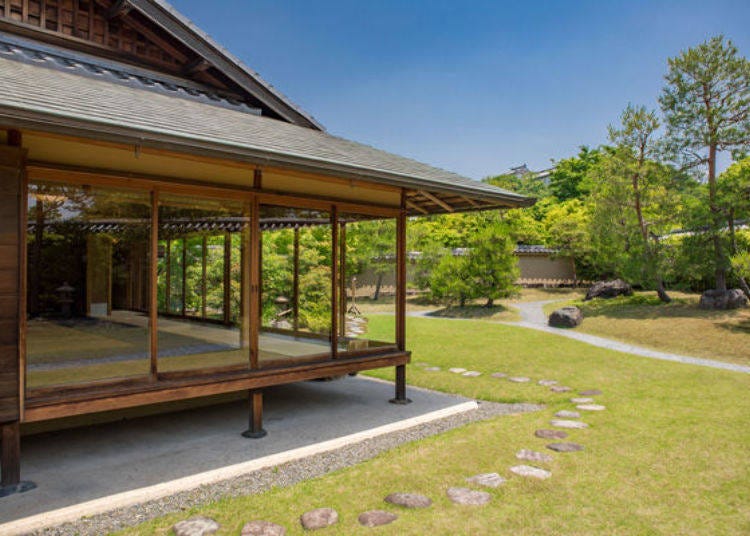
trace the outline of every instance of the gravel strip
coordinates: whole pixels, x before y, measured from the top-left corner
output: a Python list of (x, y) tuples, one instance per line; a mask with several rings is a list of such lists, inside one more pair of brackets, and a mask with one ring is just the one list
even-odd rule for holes
[(161, 516), (201, 506), (226, 497), (235, 497), (263, 492), (275, 487), (284, 487), (359, 463), (374, 457), (399, 445), (431, 436), (474, 422), (490, 419), (498, 416), (538, 411), (545, 407), (533, 404), (504, 404), (480, 401), (478, 409), (446, 417), (441, 419), (346, 446), (342, 448), (286, 463), (275, 467), (266, 468), (232, 479), (180, 493), (145, 503), (81, 519), (75, 522), (36, 531), (30, 534), (50, 536), (96, 536), (130, 527)]

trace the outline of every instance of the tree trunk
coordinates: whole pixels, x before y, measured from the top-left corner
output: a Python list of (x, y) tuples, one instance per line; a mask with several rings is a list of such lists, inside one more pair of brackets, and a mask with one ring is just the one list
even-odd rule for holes
[(383, 278), (383, 274), (378, 274), (378, 279), (377, 279), (375, 291), (373, 297), (373, 301), (377, 301), (379, 298)]
[(667, 293), (663, 281), (660, 277), (657, 283), (657, 294), (660, 300), (665, 303), (670, 303), (672, 300)]
[(462, 294), (460, 297), (460, 301), (459, 303), (461, 308), (464, 308), (466, 303), (466, 296)]
[(725, 291), (727, 290), (726, 260), (724, 254), (720, 231), (723, 223), (720, 209), (717, 204), (716, 162), (717, 154), (717, 149), (716, 144), (709, 145), (708, 172), (709, 194), (709, 204), (711, 215), (711, 230), (714, 252), (715, 274), (715, 286), (716, 290)]
[(490, 308), (494, 307), (494, 299), (492, 298), (488, 298), (486, 304), (485, 303), (485, 308)]
[(740, 287), (745, 295), (750, 299), (750, 287), (744, 277), (739, 277), (739, 283)]

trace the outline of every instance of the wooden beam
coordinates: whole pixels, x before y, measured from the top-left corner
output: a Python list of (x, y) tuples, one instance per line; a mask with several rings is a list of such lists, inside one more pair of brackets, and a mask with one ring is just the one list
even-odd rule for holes
[(189, 60), (186, 54), (179, 50), (165, 39), (152, 30), (150, 28), (133, 17), (129, 17), (123, 22), (127, 25), (131, 27), (139, 33), (167, 52), (180, 62), (185, 63)]
[(23, 137), (21, 131), (13, 129), (7, 131), (7, 146), (20, 147), (22, 146), (22, 141)]
[(202, 57), (199, 56), (185, 64), (182, 70), (182, 74), (188, 76), (192, 75), (199, 72), (203, 72), (212, 67), (212, 64), (210, 63)]
[(455, 209), (445, 202), (434, 195), (428, 192), (423, 190), (419, 190), (419, 194), (423, 197), (432, 202), (443, 208), (449, 212), (454, 212)]
[[(110, 20), (127, 15), (132, 8), (128, 0), (117, 0), (107, 9), (106, 14), (106, 18)], [(57, 1), (61, 3), (61, 0)]]
[(263, 170), (255, 168), (253, 175), (253, 188), (257, 190), (263, 189), (262, 188), (262, 171)]
[(465, 196), (460, 196), (460, 198), (464, 200), (473, 207), (475, 208), (479, 208), (481, 206), (472, 199)]
[(406, 201), (406, 206), (411, 209), (426, 215), (430, 214), (429, 213), (429, 211), (410, 201)]

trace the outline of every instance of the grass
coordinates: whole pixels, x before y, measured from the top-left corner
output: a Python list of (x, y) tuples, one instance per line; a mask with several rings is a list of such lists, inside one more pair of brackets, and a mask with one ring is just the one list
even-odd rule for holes
[[(611, 299), (596, 299), (588, 302), (578, 301), (572, 303), (582, 308), (585, 320), (577, 330), (667, 352), (750, 365), (750, 309), (727, 311), (706, 311), (698, 308), (699, 295), (675, 292), (670, 294), (674, 301), (669, 304), (662, 304), (653, 292), (638, 292), (634, 296)], [(545, 308), (547, 314), (563, 304), (549, 304)]]
[[(297, 517), (306, 510), (327, 505), (338, 509), (342, 521), (324, 532), (331, 535), (371, 534), (374, 530), (360, 527), (355, 519), (359, 512), (380, 507), (401, 514), (395, 523), (378, 531), (385, 534), (578, 534), (738, 534), (750, 532), (750, 458), (741, 454), (750, 440), (749, 376), (738, 373), (645, 359), (598, 349), (554, 335), (489, 322), (418, 318), (408, 318), (409, 344), (415, 355), (407, 375), (411, 384), (488, 400), (544, 402), (545, 411), (472, 424), (435, 437), (406, 444), (361, 464), (292, 486), (273, 489), (265, 493), (229, 499), (159, 519), (127, 530), (125, 534), (167, 534), (173, 522), (197, 514), (212, 516), (223, 525), (220, 534), (237, 534), (245, 521), (260, 518), (286, 525), (289, 534), (302, 534)], [(599, 399), (609, 410), (584, 416), (591, 429), (571, 432), (570, 438), (586, 446), (583, 453), (558, 454), (549, 466), (554, 476), (548, 481), (531, 481), (511, 476), (506, 468), (518, 463), (513, 454), (522, 447), (544, 450), (545, 441), (532, 436), (535, 429), (546, 426), (554, 411), (572, 408), (568, 394), (556, 394), (534, 383), (516, 384), (488, 376), (495, 370), (536, 379), (552, 378), (577, 389), (600, 388), (605, 392)], [(479, 509), (453, 505), (444, 497), (447, 486), (463, 486), (466, 475), (496, 471), (510, 479), (504, 486), (489, 492), (494, 496), (490, 505)], [(382, 502), (384, 495), (399, 490), (425, 493), (435, 500), (433, 507), (422, 511), (403, 511)], [(369, 327), (374, 336), (392, 331), (392, 316), (373, 316)], [(480, 378), (466, 378), (444, 371), (454, 365), (485, 372)], [(420, 363), (442, 366), (443, 372), (427, 372)], [(375, 371), (377, 377), (391, 378), (392, 370)]]

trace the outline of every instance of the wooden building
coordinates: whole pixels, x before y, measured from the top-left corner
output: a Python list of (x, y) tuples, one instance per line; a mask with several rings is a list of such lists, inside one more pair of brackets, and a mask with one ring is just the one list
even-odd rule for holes
[[(20, 436), (23, 424), (232, 392), (248, 392), (251, 403), (249, 437), (262, 435), (262, 388), (269, 386), (390, 366), (397, 367), (395, 402), (406, 403), (405, 366), (409, 359), (405, 331), (405, 228), (408, 216), (523, 206), (531, 199), (326, 133), (322, 126), (161, 0), (0, 0), (0, 427), (2, 431), (2, 495), (29, 488), (20, 479)], [(392, 222), (397, 294), (394, 333), (384, 341), (351, 341), (346, 335), (347, 228), (374, 220)]]

